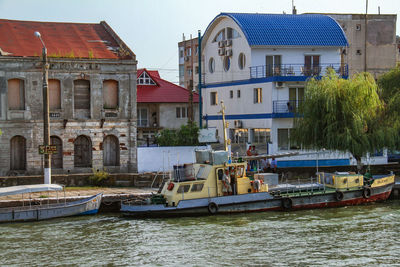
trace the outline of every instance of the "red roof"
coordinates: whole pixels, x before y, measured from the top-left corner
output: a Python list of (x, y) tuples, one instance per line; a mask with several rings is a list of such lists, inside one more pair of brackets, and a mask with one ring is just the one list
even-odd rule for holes
[[(137, 72), (137, 78), (145, 71), (156, 84), (157, 85), (137, 85), (137, 102), (140, 103), (189, 103), (189, 90), (177, 85), (162, 79), (157, 71), (149, 71), (145, 69), (139, 69)], [(193, 103), (199, 103), (199, 97), (197, 93), (193, 93)]]
[(106, 59), (130, 59), (134, 54), (126, 47), (129, 51), (129, 55), (122, 56), (118, 55), (118, 50), (122, 45), (126, 46), (106, 23), (102, 22), (98, 24), (74, 23), (44, 22), (22, 21), (0, 19), (0, 55), (24, 57), (37, 56), (41, 56), (42, 45), (39, 39), (33, 35), (35, 31), (40, 32), (42, 38), (47, 48), (47, 53), (49, 57), (89, 58)]

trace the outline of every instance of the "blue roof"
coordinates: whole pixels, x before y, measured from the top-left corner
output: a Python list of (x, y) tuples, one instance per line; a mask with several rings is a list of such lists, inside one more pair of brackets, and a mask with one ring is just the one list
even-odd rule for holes
[(226, 16), (232, 18), (239, 26), (246, 36), (250, 46), (331, 46), (339, 47), (348, 46), (346, 37), (342, 29), (334, 19), (326, 15), (314, 14), (306, 14), (296, 15), (286, 14), (228, 13), (220, 13), (213, 21), (210, 25), (218, 18), (222, 16)]

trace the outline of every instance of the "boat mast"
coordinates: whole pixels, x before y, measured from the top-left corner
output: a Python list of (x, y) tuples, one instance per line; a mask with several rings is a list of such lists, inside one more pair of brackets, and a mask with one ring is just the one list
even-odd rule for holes
[(223, 100), (221, 100), (221, 109), (220, 113), (222, 113), (223, 128), (224, 140), (224, 147), (225, 151), (228, 151), (228, 143), (226, 130), (227, 124), (225, 120), (225, 106)]

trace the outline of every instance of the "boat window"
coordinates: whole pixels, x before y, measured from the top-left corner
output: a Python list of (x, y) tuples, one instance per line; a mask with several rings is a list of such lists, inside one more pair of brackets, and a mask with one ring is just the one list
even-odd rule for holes
[(191, 190), (191, 192), (197, 192), (202, 191), (203, 187), (204, 187), (204, 183), (200, 183), (198, 184), (193, 184)]
[(222, 180), (224, 172), (223, 173), (223, 169), (218, 169), (217, 174), (218, 176), (218, 180)]
[(196, 178), (202, 180), (207, 179), (210, 169), (210, 166), (206, 165), (201, 165), (197, 173)]
[(177, 193), (181, 193), (183, 192), (185, 193), (189, 191), (190, 185), (190, 184), (188, 185), (180, 185), (177, 191)]

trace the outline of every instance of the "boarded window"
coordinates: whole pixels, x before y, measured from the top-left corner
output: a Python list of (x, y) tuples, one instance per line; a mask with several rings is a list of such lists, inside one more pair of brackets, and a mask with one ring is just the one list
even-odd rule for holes
[(48, 87), (49, 85), (49, 106), (50, 110), (54, 110), (61, 109), (61, 91), (60, 82), (59, 80), (51, 79), (49, 82)]
[(114, 109), (118, 108), (118, 82), (114, 80), (105, 80), (103, 83), (103, 99), (104, 109)]
[(20, 136), (14, 136), (10, 141), (10, 169), (13, 170), (26, 170), (26, 140), (24, 137)]
[(82, 136), (78, 136), (74, 142), (74, 166), (77, 167), (91, 167), (92, 165), (92, 147), (90, 139), (88, 137), (81, 135)]
[(24, 81), (19, 79), (12, 79), (8, 80), (8, 106), (10, 110), (24, 110), (25, 108), (25, 98), (24, 85)]
[(103, 145), (103, 165), (106, 166), (119, 166), (119, 157), (120, 159), (119, 152), (120, 152), (119, 147), (119, 143), (118, 138), (112, 135), (109, 135), (104, 138)]
[(57, 150), (57, 152), (56, 153), (51, 155), (51, 166), (52, 168), (61, 169), (63, 168), (63, 156), (62, 141), (59, 137), (55, 136), (51, 136), (50, 141), (51, 145), (55, 145)]
[(90, 109), (90, 82), (86, 80), (75, 80), (74, 83), (74, 108), (77, 109)]

